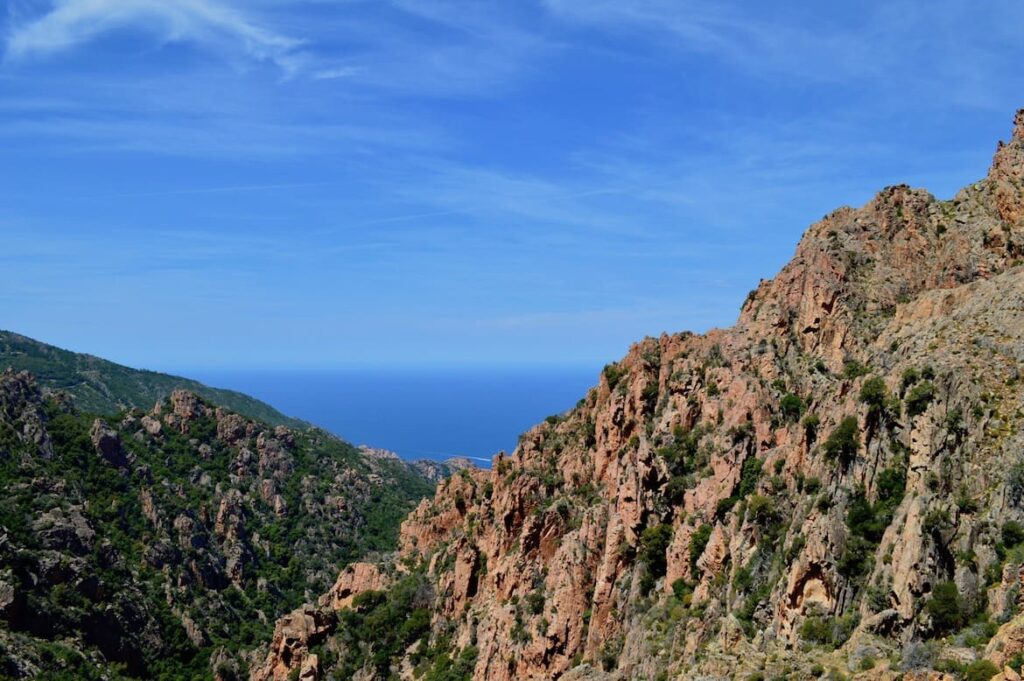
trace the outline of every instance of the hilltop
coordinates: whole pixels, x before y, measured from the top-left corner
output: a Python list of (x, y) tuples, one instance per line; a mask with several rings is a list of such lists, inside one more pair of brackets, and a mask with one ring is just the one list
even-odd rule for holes
[(101, 414), (111, 414), (127, 408), (148, 409), (159, 400), (165, 399), (176, 389), (188, 390), (206, 399), (244, 415), (270, 424), (301, 428), (309, 425), (298, 419), (286, 416), (267, 404), (244, 394), (235, 391), (213, 388), (194, 380), (152, 371), (134, 369), (90, 355), (72, 352), (8, 331), (0, 331), (0, 370), (7, 368), (31, 372), (42, 389), (48, 392), (63, 391), (72, 396), (78, 408), (84, 411)]

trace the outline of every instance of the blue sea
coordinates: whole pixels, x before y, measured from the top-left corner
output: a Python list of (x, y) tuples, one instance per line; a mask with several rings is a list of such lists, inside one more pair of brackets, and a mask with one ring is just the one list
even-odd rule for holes
[(520, 434), (548, 416), (571, 409), (597, 381), (599, 368), (522, 369), (395, 370), (269, 371), (192, 371), (186, 374), (214, 387), (234, 389), (263, 400), (288, 415), (314, 423), (351, 442), (391, 450), (408, 459), (442, 459), (454, 456), (465, 456), (486, 464), (498, 450), (512, 451)]

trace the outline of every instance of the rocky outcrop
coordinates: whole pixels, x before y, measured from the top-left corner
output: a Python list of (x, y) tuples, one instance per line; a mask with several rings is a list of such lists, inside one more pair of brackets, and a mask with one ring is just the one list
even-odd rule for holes
[[(0, 467), (5, 489), (0, 498), (0, 678), (59, 675), (63, 678), (162, 678), (164, 660), (174, 660), (174, 674), (190, 678), (241, 679), (259, 656), (223, 644), (227, 636), (250, 642), (254, 631), (331, 586), (338, 566), (367, 550), (394, 550), (400, 518), (433, 487), (407, 463), (364, 456), (355, 448), (322, 431), (270, 426), (215, 406), (188, 391), (178, 390), (146, 412), (134, 408), (116, 418), (82, 414), (57, 395), (45, 396), (28, 373), (0, 373)], [(276, 650), (280, 655), (323, 637), (334, 611), (327, 607), (320, 614), (294, 619)], [(355, 594), (366, 588), (385, 588), (387, 577), (368, 565), (336, 588)], [(300, 678), (317, 678), (317, 657), (307, 651), (296, 663)]]
[(45, 427), (45, 416), (40, 406), (41, 394), (34, 378), (27, 372), (17, 372), (6, 368), (0, 376), (0, 422), (6, 431), (3, 435), (9, 433), (15, 437), (19, 443), (30, 446), (33, 450), (32, 454), (47, 458), (52, 456), (52, 441)]
[[(254, 668), (250, 676), (251, 681), (290, 681), (295, 678), (315, 681), (318, 677), (319, 662), (316, 655), (309, 652), (310, 648), (323, 641), (329, 633), (334, 631), (335, 619), (326, 610), (306, 606), (294, 611), (277, 622), (272, 642), (270, 647), (271, 653), (263, 667)], [(297, 676), (292, 674), (297, 671)]]
[(391, 578), (378, 564), (360, 562), (353, 564), (342, 570), (332, 588), (319, 600), (319, 604), (332, 610), (338, 610), (349, 607), (356, 596), (367, 591), (377, 591), (385, 589), (391, 583)]
[(116, 467), (127, 467), (128, 461), (122, 446), (119, 433), (111, 427), (102, 419), (96, 419), (93, 424), (90, 435), (94, 448), (108, 463)]
[[(466, 470), (444, 482), (402, 523), (400, 561), (424, 569), (434, 588), (431, 631), (423, 645), (449, 640), (453, 657), (472, 651), (474, 679), (609, 678), (745, 678), (750, 674), (811, 679), (816, 668), (841, 668), (867, 678), (907, 678), (944, 678), (927, 655), (894, 665), (880, 663), (961, 626), (965, 614), (1000, 618), (1020, 572), (1010, 569), (1004, 527), (1024, 520), (1024, 412), (1024, 311), (1024, 114), (1019, 114), (1011, 141), (1000, 145), (989, 176), (945, 202), (906, 186), (888, 187), (862, 208), (837, 210), (807, 230), (791, 262), (749, 294), (735, 326), (699, 335), (684, 333), (645, 339), (608, 368), (576, 408), (525, 433), (513, 455), (496, 455), (491, 470)], [(986, 651), (952, 643), (938, 651), (964, 667)], [(408, 653), (391, 661), (395, 672), (411, 665)], [(1010, 631), (1002, 648), (1014, 650)]]

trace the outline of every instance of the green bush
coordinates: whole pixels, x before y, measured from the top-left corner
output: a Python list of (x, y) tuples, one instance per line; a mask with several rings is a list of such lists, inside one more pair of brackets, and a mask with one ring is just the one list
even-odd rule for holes
[(790, 392), (780, 399), (780, 410), (786, 423), (795, 423), (799, 421), (804, 409), (804, 404), (802, 398)]
[(542, 588), (538, 588), (526, 595), (525, 599), (528, 611), (532, 614), (537, 615), (542, 613), (545, 605), (545, 595)]
[(999, 673), (999, 669), (989, 660), (981, 659), (983, 660), (977, 660), (971, 663), (964, 669), (963, 676), (964, 681), (988, 681)]
[(843, 551), (837, 561), (837, 570), (845, 577), (852, 579), (860, 577), (867, 573), (871, 567), (871, 560), (877, 545), (862, 537), (854, 535), (848, 538)]
[(826, 619), (820, 616), (809, 616), (802, 624), (799, 631), (801, 638), (807, 642), (822, 644), (831, 642), (831, 629)]
[(674, 476), (666, 483), (665, 492), (665, 497), (672, 505), (679, 505), (683, 502), (686, 490), (691, 487), (690, 480), (687, 476)]
[(801, 625), (799, 632), (802, 639), (809, 642), (833, 647), (837, 647), (846, 641), (856, 627), (858, 620), (856, 614), (849, 614), (841, 617), (814, 615), (807, 617)]
[(905, 394), (906, 390), (920, 380), (920, 374), (917, 369), (910, 367), (905, 369), (902, 375), (901, 380), (900, 391), (901, 395)]
[(873, 504), (869, 503), (863, 488), (858, 488), (850, 501), (847, 509), (846, 522), (850, 535), (837, 566), (842, 575), (852, 578), (859, 577), (870, 570), (877, 546), (892, 519), (895, 508), (900, 504), (904, 495), (906, 482), (905, 473), (900, 467), (886, 468), (879, 474), (876, 489), (878, 500)]
[(856, 417), (848, 415), (830, 435), (822, 446), (825, 456), (830, 459), (839, 461), (844, 465), (849, 464), (856, 456), (859, 446), (859, 425)]
[(810, 442), (816, 441), (817, 436), (817, 432), (820, 425), (820, 417), (816, 414), (809, 414), (804, 418), (802, 422), (805, 432), (806, 439)]
[(673, 594), (677, 599), (681, 601), (689, 594), (693, 593), (693, 587), (683, 579), (679, 578), (672, 583), (672, 588)]
[(931, 597), (924, 607), (931, 618), (934, 633), (941, 635), (952, 632), (962, 626), (967, 618), (963, 601), (954, 582), (941, 582), (935, 586)]
[(774, 502), (769, 498), (756, 494), (749, 497), (747, 504), (747, 516), (754, 522), (760, 525), (766, 526), (776, 519), (777, 515), (777, 510)]
[(715, 517), (722, 520), (736, 505), (740, 500), (737, 494), (729, 497), (721, 499), (716, 503)]
[(741, 469), (741, 474), (738, 491), (738, 497), (744, 498), (755, 491), (762, 472), (763, 462), (755, 456), (749, 456), (743, 463)]
[(671, 473), (677, 477), (693, 470), (696, 466), (696, 460), (701, 439), (705, 433), (701, 428), (687, 429), (677, 425), (673, 430), (672, 438), (666, 445), (657, 449), (656, 453), (664, 459)]
[(907, 395), (906, 400), (907, 415), (912, 418), (924, 413), (929, 405), (935, 398), (935, 387), (933, 383), (929, 381), (925, 381), (914, 386)]
[(1016, 521), (1009, 521), (1003, 525), (1001, 532), (1002, 541), (1006, 548), (1013, 548), (1024, 542), (1024, 525)]
[(608, 384), (610, 390), (614, 390), (620, 381), (627, 373), (626, 369), (621, 367), (617, 364), (607, 364), (604, 368), (602, 373)]
[(713, 529), (709, 524), (704, 524), (699, 527), (691, 537), (689, 548), (689, 554), (691, 569), (694, 575), (698, 574), (698, 568), (697, 563), (706, 548), (712, 534)]
[(864, 381), (859, 394), (859, 400), (867, 406), (870, 414), (875, 415), (881, 414), (885, 410), (889, 395), (885, 382), (881, 377), (873, 376)]
[(673, 527), (669, 524), (659, 524), (645, 529), (642, 533), (640, 539), (640, 549), (637, 557), (646, 565), (646, 574), (641, 588), (644, 593), (649, 592), (657, 579), (664, 576), (667, 568), (666, 553), (673, 535)]
[(847, 379), (854, 379), (866, 375), (870, 372), (870, 367), (869, 367), (854, 359), (847, 359), (844, 364), (844, 369), (843, 376)]
[(898, 505), (902, 499), (905, 492), (906, 482), (906, 471), (901, 467), (891, 467), (883, 470), (879, 475), (876, 484), (876, 490), (879, 501), (889, 502), (893, 506)]
[(1006, 479), (1008, 495), (1011, 504), (1015, 506), (1020, 506), (1024, 500), (1024, 462), (1017, 462), (1010, 466)]

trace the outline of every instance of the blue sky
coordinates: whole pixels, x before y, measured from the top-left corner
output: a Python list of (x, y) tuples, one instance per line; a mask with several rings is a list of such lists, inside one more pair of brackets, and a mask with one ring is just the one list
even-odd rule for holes
[(431, 0), (7, 0), (0, 17), (0, 326), (145, 368), (304, 368), (379, 365), (599, 364), (622, 355), (630, 342), (648, 334), (731, 324), (747, 291), (784, 264), (807, 225), (841, 204), (860, 205), (884, 185), (907, 181), (944, 197), (985, 173), (997, 140), (1009, 133), (1013, 111), (1024, 105), (1024, 4), (1011, 1), (811, 3), (561, 0), (438, 2)]

